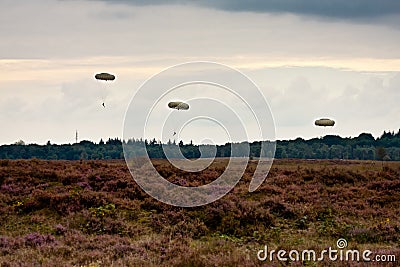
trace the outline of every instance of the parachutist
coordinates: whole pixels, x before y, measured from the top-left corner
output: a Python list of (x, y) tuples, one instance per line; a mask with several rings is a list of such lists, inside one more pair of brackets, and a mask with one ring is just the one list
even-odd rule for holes
[[(108, 73), (99, 73), (95, 75), (95, 79), (100, 81), (105, 84), (106, 83), (110, 81), (116, 80), (115, 79), (115, 75)], [(101, 101), (103, 101), (102, 105), (105, 109), (106, 92), (106, 88), (104, 86), (103, 98), (102, 96)]]
[[(181, 101), (176, 101), (174, 102), (169, 102), (168, 105), (169, 108), (179, 110), (177, 111), (182, 110), (187, 110), (189, 109), (189, 105), (187, 103), (179, 102)], [(176, 131), (174, 131), (173, 134), (174, 137), (176, 135)]]

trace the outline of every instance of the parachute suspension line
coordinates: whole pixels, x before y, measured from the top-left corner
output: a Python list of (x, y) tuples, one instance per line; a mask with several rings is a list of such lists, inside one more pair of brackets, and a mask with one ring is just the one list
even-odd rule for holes
[(107, 86), (108, 81), (103, 81), (105, 82), (100, 82), (102, 83), (101, 96), (102, 106), (105, 107), (105, 103), (107, 94), (107, 88), (108, 84)]
[[(177, 133), (177, 128), (176, 130), (177, 126), (177, 123), (174, 119), (172, 122), (172, 138), (174, 138), (174, 140)], [(172, 116), (174, 116), (175, 111), (172, 111), (171, 117)]]

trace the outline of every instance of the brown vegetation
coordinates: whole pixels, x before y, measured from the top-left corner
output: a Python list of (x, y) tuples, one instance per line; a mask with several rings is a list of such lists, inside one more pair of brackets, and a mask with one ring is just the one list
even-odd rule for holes
[[(371, 161), (275, 160), (267, 179), (259, 189), (252, 193), (248, 193), (248, 187), (256, 162), (251, 162), (238, 185), (225, 197), (209, 205), (193, 208), (180, 208), (163, 204), (151, 198), (136, 185), (123, 161), (46, 161), (34, 160), (0, 160), (0, 266), (241, 266), (302, 266), (315, 266), (316, 262), (260, 262), (257, 258), (257, 251), (267, 245), (272, 249), (298, 250), (313, 249), (320, 251), (330, 246), (336, 249), (336, 239), (346, 238), (350, 249), (368, 249), (374, 252), (395, 255), (400, 260), (400, 163), (388, 162), (383, 165)], [(154, 165), (164, 177), (175, 183), (186, 186), (195, 186), (208, 183), (222, 173), (226, 165), (223, 159), (216, 161), (207, 169), (198, 174), (180, 172), (163, 160), (155, 160)], [(363, 266), (356, 262), (346, 262), (345, 266)], [(338, 266), (327, 261), (317, 266)], [(393, 262), (384, 266), (396, 266)]]

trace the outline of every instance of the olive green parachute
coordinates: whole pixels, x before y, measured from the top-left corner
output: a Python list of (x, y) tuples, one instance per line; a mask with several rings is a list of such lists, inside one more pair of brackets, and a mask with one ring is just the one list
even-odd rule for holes
[(107, 73), (99, 73), (95, 75), (95, 77), (97, 80), (101, 80), (110, 81), (115, 80), (115, 76), (111, 74)]
[(319, 119), (315, 121), (315, 125), (318, 126), (325, 126), (323, 127), (330, 126), (334, 126), (335, 122), (335, 121), (330, 119), (324, 118), (320, 119)]
[(182, 110), (187, 110), (189, 109), (189, 105), (186, 103), (178, 101), (174, 102), (172, 102), (168, 103), (168, 107), (173, 109)]

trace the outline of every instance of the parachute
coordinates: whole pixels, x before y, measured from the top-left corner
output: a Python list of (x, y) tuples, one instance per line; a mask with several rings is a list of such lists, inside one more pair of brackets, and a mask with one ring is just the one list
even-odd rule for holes
[(335, 122), (335, 121), (330, 119), (324, 118), (320, 119), (319, 119), (315, 121), (315, 125), (318, 126), (324, 126), (322, 127), (330, 126), (334, 126)]
[(99, 80), (110, 81), (115, 80), (115, 76), (111, 74), (107, 73), (99, 73), (95, 75), (95, 79)]
[[(169, 102), (168, 105), (169, 108), (177, 110), (187, 110), (189, 109), (189, 105), (186, 103), (179, 101), (172, 101), (174, 102)], [(175, 136), (177, 133), (176, 129), (176, 125), (175, 124), (172, 136)]]
[(105, 101), (107, 93), (107, 87), (109, 82), (115, 80), (115, 75), (108, 73), (99, 73), (94, 75), (95, 79), (102, 83), (101, 97), (102, 101), (102, 105), (105, 109)]
[(186, 103), (178, 101), (174, 102), (170, 102), (168, 103), (168, 107), (172, 109), (183, 110), (187, 110), (189, 109), (189, 105)]

